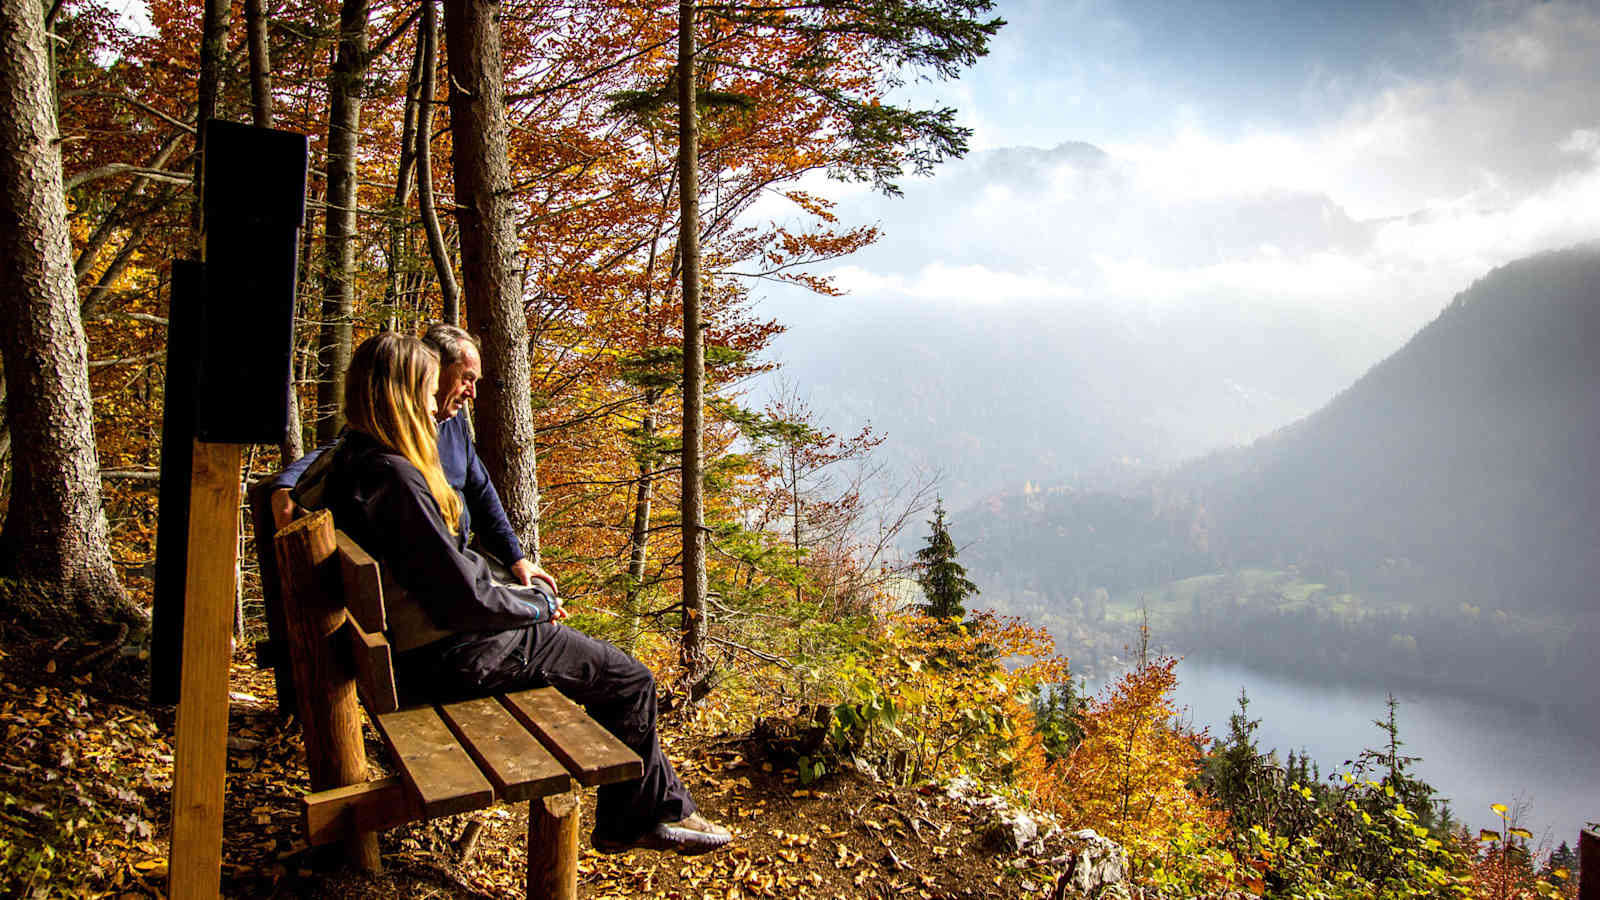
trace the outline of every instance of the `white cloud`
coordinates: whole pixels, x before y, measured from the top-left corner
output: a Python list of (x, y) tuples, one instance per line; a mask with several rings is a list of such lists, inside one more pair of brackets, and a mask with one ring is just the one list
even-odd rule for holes
[(1565, 153), (1593, 155), (1600, 152), (1600, 129), (1594, 128), (1583, 128), (1573, 130), (1557, 147)]
[(1368, 260), (1333, 252), (1320, 252), (1288, 259), (1276, 247), (1267, 247), (1253, 257), (1233, 259), (1210, 265), (1186, 268), (1164, 267), (1135, 259), (1099, 258), (1095, 261), (1107, 288), (1118, 296), (1169, 302), (1200, 296), (1223, 296), (1249, 300), (1274, 300), (1281, 302), (1344, 300), (1369, 294), (1376, 280)]
[(1600, 233), (1600, 160), (1587, 172), (1560, 178), (1546, 189), (1524, 197), (1508, 208), (1485, 210), (1457, 209), (1435, 216), (1398, 220), (1383, 225), (1376, 234), (1375, 249), (1380, 257), (1400, 258), (1423, 263), (1446, 263), (1456, 260), (1477, 259), (1493, 265), (1546, 249), (1557, 248), (1595, 239)]
[(1082, 292), (1068, 282), (1039, 270), (1022, 273), (995, 270), (982, 265), (949, 265), (938, 260), (923, 266), (909, 277), (896, 274), (879, 274), (857, 266), (845, 266), (833, 272), (835, 286), (855, 295), (953, 301), (977, 304), (997, 304), (1011, 301), (1074, 297)]

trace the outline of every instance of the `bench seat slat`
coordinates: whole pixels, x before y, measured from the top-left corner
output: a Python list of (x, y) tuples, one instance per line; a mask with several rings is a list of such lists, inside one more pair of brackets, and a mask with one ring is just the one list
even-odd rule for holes
[(564, 763), (583, 786), (595, 786), (642, 777), (642, 760), (631, 749), (593, 720), (578, 706), (553, 688), (546, 687), (503, 695), (503, 701), (512, 714), (540, 739), (555, 757)]
[(493, 788), (433, 708), (419, 707), (375, 716), (376, 723), (398, 764), (406, 783), (416, 792), (424, 818), (430, 818), (459, 813), (486, 807), (495, 801)]
[(440, 705), (438, 709), (443, 719), (494, 786), (497, 796), (504, 802), (513, 802), (564, 792), (572, 788), (572, 780), (565, 767), (503, 706), (491, 697)]

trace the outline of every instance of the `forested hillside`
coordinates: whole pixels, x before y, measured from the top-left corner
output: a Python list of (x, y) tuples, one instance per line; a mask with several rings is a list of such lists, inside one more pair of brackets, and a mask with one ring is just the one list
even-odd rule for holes
[[(1585, 643), (1568, 630), (1592, 604), (1600, 563), (1591, 549), (1600, 514), (1593, 477), (1600, 432), (1600, 369), (1592, 349), (1600, 331), (1600, 248), (1588, 246), (1529, 258), (1495, 270), (1460, 295), (1408, 343), (1316, 413), (1251, 445), (1210, 455), (1135, 488), (1109, 492), (1042, 487), (978, 505), (965, 520), (975, 529), (974, 566), (1018, 609), (1103, 622), (1107, 603), (1149, 601), (1166, 638), (1189, 650), (1237, 648), (1240, 635), (1270, 632), (1281, 640), (1249, 640), (1247, 655), (1282, 651), (1269, 662), (1351, 667), (1519, 686), (1573, 682), (1587, 669)], [(1256, 571), (1213, 583), (1193, 576)]]

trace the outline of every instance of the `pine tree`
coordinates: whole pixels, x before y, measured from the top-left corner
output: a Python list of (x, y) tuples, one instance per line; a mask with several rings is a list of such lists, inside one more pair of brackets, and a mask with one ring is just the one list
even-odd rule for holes
[(1575, 877), (1579, 871), (1579, 858), (1577, 852), (1573, 850), (1567, 842), (1563, 841), (1558, 848), (1552, 851), (1545, 865), (1541, 871), (1541, 877), (1570, 883), (1575, 882)]
[[(77, 609), (60, 604), (60, 627), (89, 620), (120, 621), (142, 628), (146, 615), (129, 601), (114, 570), (92, 419), (87, 346), (73, 270), (65, 196), (62, 187), (61, 139), (55, 115), (49, 42), (40, 5), (19, 0), (0, 0), (0, 33), (6, 36), (0, 59), (0, 277), (0, 355), (8, 395), (3, 420), (13, 442), (9, 501), (0, 535), (0, 573), (58, 582)], [(8, 608), (8, 622), (17, 612)]]
[[(1235, 821), (1257, 825), (1263, 797), (1273, 792), (1276, 782), (1269, 759), (1258, 748), (1255, 735), (1261, 720), (1248, 717), (1249, 698), (1241, 686), (1237, 711), (1230, 716), (1227, 737), (1216, 745), (1207, 760), (1200, 780), (1223, 808), (1229, 810)], [(1296, 763), (1291, 753), (1290, 767)]]
[(1364, 750), (1359, 761), (1370, 770), (1384, 773), (1380, 783), (1411, 811), (1418, 823), (1434, 835), (1441, 837), (1448, 834), (1453, 823), (1447, 806), (1434, 799), (1436, 792), (1431, 786), (1411, 772), (1413, 764), (1420, 761), (1419, 757), (1404, 755), (1399, 750), (1405, 743), (1400, 740), (1397, 719), (1398, 700), (1391, 693), (1387, 700), (1387, 715), (1372, 722), (1385, 734), (1385, 746), (1381, 749)]
[(1067, 759), (1083, 738), (1082, 717), (1085, 699), (1076, 683), (1069, 679), (1062, 683), (1042, 686), (1034, 704), (1035, 728), (1043, 743), (1046, 759), (1052, 762)]
[(918, 579), (927, 601), (921, 608), (926, 615), (941, 619), (965, 619), (964, 599), (980, 594), (978, 587), (966, 577), (966, 569), (956, 561), (958, 550), (950, 534), (945, 518), (945, 512), (941, 499), (936, 502), (935, 518), (928, 523), (932, 529), (925, 547), (917, 551)]

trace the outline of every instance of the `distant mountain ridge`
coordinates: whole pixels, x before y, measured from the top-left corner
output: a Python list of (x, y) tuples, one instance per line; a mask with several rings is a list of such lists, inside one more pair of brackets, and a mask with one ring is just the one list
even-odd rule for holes
[(1386, 566), (1411, 565), (1485, 597), (1526, 598), (1514, 606), (1576, 609), (1588, 605), (1600, 583), (1600, 481), (1600, 252), (1600, 244), (1522, 259), (1491, 272), (1462, 294), (1407, 344), (1315, 414), (1242, 450), (1213, 455), (1184, 469), (1177, 481), (1192, 485), (1213, 511), (1222, 552), (1239, 561), (1319, 560), (1358, 572), (1376, 572)]
[(1114, 591), (1237, 566), (1305, 567), (1370, 583), (1398, 580), (1434, 584), (1466, 601), (1507, 608), (1570, 611), (1592, 608), (1600, 577), (1600, 395), (1600, 243), (1533, 256), (1495, 269), (1459, 295), (1433, 322), (1317, 412), (1246, 447), (1213, 453), (1135, 491), (1100, 497), (1075, 490), (996, 498), (954, 518), (960, 539), (973, 541), (973, 564), (1049, 596), (1106, 587)]

